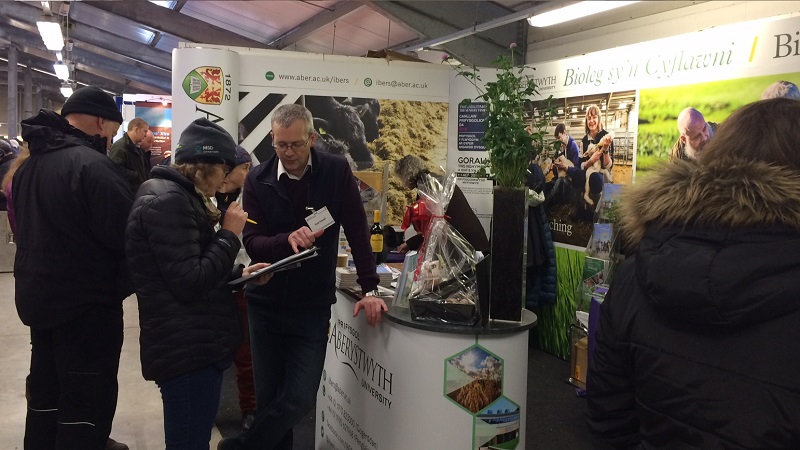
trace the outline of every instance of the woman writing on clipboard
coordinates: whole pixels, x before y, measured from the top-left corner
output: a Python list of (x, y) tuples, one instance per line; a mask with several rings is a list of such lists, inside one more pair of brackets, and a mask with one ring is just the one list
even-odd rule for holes
[[(230, 364), (241, 338), (240, 318), (227, 282), (269, 265), (262, 262), (245, 268), (233, 266), (241, 244), (238, 237), (248, 217), (236, 201), (228, 205), (221, 229), (215, 232), (214, 227), (222, 215), (210, 200), (220, 187), (227, 173), (236, 165), (235, 142), (225, 130), (206, 119), (194, 120), (181, 134), (172, 165), (154, 167), (150, 178), (138, 190), (126, 230), (126, 252), (138, 299), (142, 372), (145, 379), (155, 381), (161, 390), (164, 411), (166, 448), (208, 449), (211, 431), (218, 406), (223, 372)], [(250, 281), (257, 284), (267, 283), (272, 274), (266, 274)]]

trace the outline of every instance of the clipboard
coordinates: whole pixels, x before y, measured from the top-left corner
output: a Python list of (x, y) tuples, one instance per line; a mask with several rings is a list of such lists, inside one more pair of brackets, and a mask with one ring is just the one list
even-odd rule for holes
[(264, 268), (255, 271), (249, 274), (228, 282), (227, 285), (231, 287), (240, 285), (252, 279), (268, 273), (291, 269), (299, 266), (300, 262), (316, 257), (318, 254), (318, 247), (313, 246), (309, 248), (278, 261)]

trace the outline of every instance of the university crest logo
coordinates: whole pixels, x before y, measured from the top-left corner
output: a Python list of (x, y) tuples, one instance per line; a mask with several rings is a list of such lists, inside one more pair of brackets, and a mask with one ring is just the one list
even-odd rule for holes
[(201, 66), (191, 71), (184, 79), (182, 85), (184, 92), (197, 103), (215, 105), (221, 105), (223, 97), (223, 73), (220, 67)]

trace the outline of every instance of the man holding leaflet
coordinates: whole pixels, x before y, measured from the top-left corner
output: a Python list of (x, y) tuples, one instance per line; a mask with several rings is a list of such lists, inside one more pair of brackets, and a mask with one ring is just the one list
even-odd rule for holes
[(299, 268), (277, 272), (268, 285), (247, 287), (248, 311), (258, 410), (255, 421), (249, 431), (235, 438), (223, 439), (217, 449), (292, 449), (292, 428), (313, 406), (324, 363), (331, 305), (335, 302), (335, 274), (339, 229), (342, 225), (352, 249), (363, 297), (354, 307), (354, 316), (364, 309), (370, 326), (380, 323), (382, 312), (388, 309), (375, 290), (379, 282), (369, 241), (368, 225), (355, 179), (344, 157), (312, 151), (316, 137), (311, 113), (302, 105), (291, 104), (278, 107), (272, 115), (272, 139), (276, 154), (249, 172), (244, 186), (243, 207), (257, 224), (246, 224), (243, 235), (246, 249), (253, 261), (274, 262), (314, 245), (319, 248), (318, 256), (302, 262)]

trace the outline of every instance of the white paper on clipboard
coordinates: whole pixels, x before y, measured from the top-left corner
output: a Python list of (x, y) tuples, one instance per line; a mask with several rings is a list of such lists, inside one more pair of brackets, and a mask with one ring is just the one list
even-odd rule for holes
[(228, 286), (237, 286), (262, 275), (268, 273), (291, 269), (299, 266), (299, 263), (306, 260), (318, 256), (318, 247), (313, 246), (307, 249), (271, 264), (271, 265), (253, 272), (249, 274), (228, 282)]

